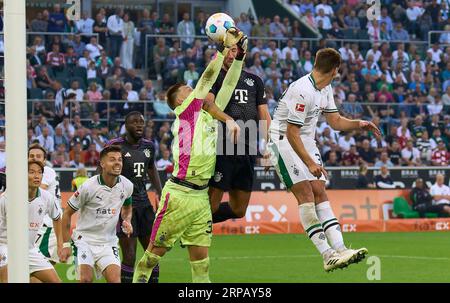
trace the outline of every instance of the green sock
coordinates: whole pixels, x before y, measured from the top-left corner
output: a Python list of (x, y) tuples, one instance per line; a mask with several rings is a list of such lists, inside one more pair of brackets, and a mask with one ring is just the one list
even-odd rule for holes
[(140, 260), (136, 267), (133, 278), (133, 283), (147, 283), (152, 273), (153, 268), (158, 264), (161, 258), (161, 257), (146, 250), (143, 256)]
[(205, 258), (206, 259), (195, 261), (190, 261), (191, 266), (192, 278), (192, 282), (195, 283), (211, 283), (210, 279), (209, 278), (209, 257)]

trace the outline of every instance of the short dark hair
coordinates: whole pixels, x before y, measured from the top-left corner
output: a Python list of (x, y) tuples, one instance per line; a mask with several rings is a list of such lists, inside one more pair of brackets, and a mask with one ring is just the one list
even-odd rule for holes
[(47, 156), (47, 152), (45, 148), (38, 143), (33, 143), (33, 144), (29, 146), (27, 154), (29, 156), (31, 150), (37, 149), (41, 150), (44, 154), (44, 157), (46, 160)]
[(100, 159), (103, 159), (108, 153), (115, 152), (121, 152), (121, 147), (117, 145), (109, 145), (102, 149), (102, 151), (100, 153)]
[(34, 164), (38, 165), (41, 169), (41, 173), (45, 172), (44, 171), (44, 166), (41, 162), (35, 161), (28, 161), (28, 168), (30, 168), (30, 166)]
[(141, 112), (137, 111), (132, 111), (128, 113), (125, 117), (125, 123), (127, 123), (128, 119), (132, 117), (133, 116), (140, 115), (138, 116), (143, 116), (143, 114)]
[(319, 72), (324, 73), (328, 73), (334, 69), (339, 67), (341, 64), (341, 57), (339, 53), (339, 52), (332, 48), (323, 48), (325, 49), (320, 49), (316, 54), (315, 62), (314, 64), (314, 68)]
[(179, 88), (185, 85), (184, 83), (178, 83), (174, 85), (173, 85), (168, 89), (166, 94), (167, 98), (167, 103), (172, 110), (174, 110), (176, 106), (176, 99)]

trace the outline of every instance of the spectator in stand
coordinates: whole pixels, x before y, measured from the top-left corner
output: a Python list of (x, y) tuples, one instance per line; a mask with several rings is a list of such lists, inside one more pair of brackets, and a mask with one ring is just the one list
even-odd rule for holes
[(49, 128), (47, 127), (43, 127), (42, 129), (42, 133), (38, 136), (37, 137), (38, 142), (39, 140), (39, 144), (45, 148), (49, 154), (53, 152), (54, 152), (54, 141), (53, 136), (50, 135)]
[(107, 23), (104, 20), (104, 15), (100, 13), (97, 13), (96, 16), (95, 21), (93, 25), (93, 33), (99, 34), (98, 35), (98, 41), (100, 45), (107, 45), (107, 40), (106, 38), (108, 31)]
[[(175, 34), (175, 30), (174, 25), (169, 14), (167, 13), (166, 12), (163, 16), (161, 21), (158, 27), (159, 33), (163, 35), (171, 35)], [(203, 26), (203, 30), (204, 32), (204, 28)]]
[(339, 139), (338, 144), (342, 151), (344, 152), (349, 151), (352, 145), (356, 145), (356, 142), (353, 136), (354, 134), (354, 132), (352, 131), (348, 131), (343, 134), (345, 135), (341, 135)]
[[(89, 63), (92, 61), (90, 57), (90, 53), (89, 51), (85, 49), (81, 58), (79, 58), (78, 62), (78, 66), (87, 69), (89, 67)], [(95, 64), (94, 62), (94, 66), (95, 68)]]
[(374, 19), (376, 20), (373, 20), (368, 28), (368, 34), (371, 41), (374, 42), (380, 41), (381, 39), (380, 34), (381, 36), (380, 28), (378, 20)]
[(286, 60), (286, 54), (289, 52), (291, 55), (291, 59), (295, 61), (298, 61), (299, 59), (298, 51), (294, 45), (294, 41), (291, 39), (290, 38), (287, 42), (287, 46), (282, 49), (280, 58), (284, 60), (285, 58)]
[(316, 20), (315, 20), (313, 12), (309, 10), (307, 10), (305, 14), (302, 18), (304, 23), (308, 24), (311, 27), (315, 29), (317, 26)]
[(370, 146), (370, 142), (368, 139), (364, 139), (366, 140), (363, 140), (362, 144), (358, 151), (359, 154), (362, 160), (365, 161), (368, 166), (373, 166), (375, 162), (376, 158), (376, 153), (372, 147)]
[(44, 20), (42, 12), (37, 12), (36, 17), (36, 18), (32, 20), (30, 24), (30, 28), (32, 32), (47, 32), (48, 30), (48, 21)]
[[(249, 37), (251, 36), (252, 25), (249, 20), (247, 14), (243, 13), (241, 13), (240, 16), (239, 20), (240, 20), (236, 25), (236, 27), (240, 29), (243, 33)], [(206, 23), (206, 20), (205, 21)]]
[(355, 10), (351, 10), (349, 15), (345, 16), (344, 21), (346, 26), (350, 29), (356, 30), (360, 30), (361, 28), (360, 21), (358, 17), (356, 16), (356, 12)]
[(315, 6), (315, 11), (317, 12), (321, 10), (321, 8), (324, 12), (324, 14), (330, 17), (334, 16), (333, 7), (328, 4), (328, 0), (321, 0), (321, 3)]
[(432, 195), (434, 204), (437, 205), (441, 205), (450, 206), (450, 188), (444, 184), (445, 180), (445, 176), (442, 174), (437, 174), (436, 177), (436, 181), (434, 185), (430, 187), (430, 194)]
[(61, 11), (61, 6), (58, 4), (54, 4), (53, 7), (53, 12), (49, 15), (48, 26), (48, 32), (64, 32), (67, 25), (67, 23), (66, 16)]
[(406, 166), (420, 166), (422, 163), (420, 157), (420, 152), (415, 146), (414, 148), (414, 144), (412, 139), (408, 140), (405, 148), (403, 148), (401, 153), (402, 155), (403, 162), (404, 162)]
[(77, 21), (76, 20), (76, 24), (77, 32), (83, 34), (87, 34), (83, 36), (83, 40), (87, 42), (89, 35), (93, 33), (94, 20), (87, 15), (89, 14), (85, 11), (83, 11), (81, 15), (81, 19)]
[(258, 23), (253, 25), (250, 37), (269, 37), (270, 29), (270, 20), (268, 17), (267, 19), (269, 19), (269, 24), (266, 24), (266, 19), (264, 16), (259, 16), (258, 21)]
[(158, 170), (162, 170), (173, 169), (173, 163), (170, 159), (170, 150), (168, 149), (166, 149), (162, 151), (162, 158), (160, 159), (156, 162), (156, 166)]
[(278, 38), (282, 38), (287, 34), (287, 30), (285, 26), (280, 22), (280, 17), (277, 15), (275, 15), (273, 19), (273, 21), (270, 25), (269, 32), (270, 30), (270, 36), (273, 37)]
[(84, 96), (84, 92), (83, 91), (80, 87), (79, 81), (77, 80), (73, 80), (71, 83), (70, 88), (66, 90), (66, 93), (69, 94), (74, 93), (76, 97), (75, 98), (76, 101), (82, 101)]
[(380, 169), (380, 174), (376, 175), (375, 178), (375, 183), (377, 188), (380, 189), (395, 189), (396, 187), (394, 184), (394, 182), (390, 176), (388, 167), (386, 165), (382, 165)]
[[(415, 187), (411, 190), (410, 194), (410, 198), (413, 204), (413, 209), (418, 212), (421, 218), (425, 218), (425, 213), (436, 213), (440, 216), (444, 216), (445, 214), (450, 215), (450, 205), (442, 204), (433, 204), (433, 197), (426, 186), (426, 185), (420, 177), (415, 182)], [(436, 191), (436, 188), (433, 189)]]
[(416, 5), (417, 4), (413, 1), (411, 0), (407, 2), (408, 8), (406, 9), (406, 13), (408, 20), (408, 32), (412, 34), (412, 38), (415, 39), (417, 34), (418, 34), (420, 26), (420, 21), (419, 23), (420, 18), (424, 12), (423, 8)]
[(103, 99), (101, 91), (99, 90), (96, 82), (94, 81), (92, 81), (89, 85), (88, 91), (86, 93), (87, 97), (89, 101), (99, 101)]
[(144, 84), (143, 80), (137, 75), (137, 73), (136, 69), (128, 69), (126, 73), (127, 75), (125, 78), (125, 82), (129, 82), (132, 84), (133, 88), (135, 91), (139, 91), (143, 88)]
[(191, 62), (191, 63), (188, 64), (187, 69), (184, 73), (183, 79), (186, 84), (194, 88), (199, 78), (199, 75), (197, 71), (196, 70), (195, 64)]
[(161, 119), (173, 119), (175, 116), (173, 112), (168, 105), (165, 96), (165, 91), (160, 91), (157, 96), (158, 96), (156, 100), (155, 100), (153, 104), (153, 108), (155, 112), (156, 118)]
[(65, 58), (64, 54), (60, 52), (60, 49), (58, 44), (53, 44), (52, 47), (52, 51), (47, 54), (46, 63), (52, 69), (54, 73), (61, 72), (64, 70), (65, 64)]
[[(87, 150), (91, 142), (90, 136), (86, 133), (85, 127), (81, 127), (76, 130), (76, 134), (72, 139), (70, 143), (72, 150), (78, 151), (77, 150), (77, 144), (80, 144), (80, 148), (84, 151)], [(73, 160), (73, 158), (71, 155), (70, 159)], [(85, 158), (83, 154), (83, 156), (83, 161)]]
[(431, 160), (432, 155), (432, 151), (436, 148), (436, 142), (434, 142), (434, 140), (429, 138), (428, 130), (427, 132), (426, 130), (422, 132), (422, 136), (416, 140), (416, 146), (419, 151), (420, 151), (421, 159), (422, 163), (427, 164), (429, 164)]
[(323, 23), (323, 28), (325, 31), (329, 31), (332, 27), (331, 21), (330, 19), (325, 13), (323, 9), (319, 9), (318, 11), (318, 15), (315, 18), (316, 25), (317, 23), (318, 25), (321, 20)]
[(376, 184), (371, 183), (367, 177), (368, 169), (367, 165), (363, 164), (361, 164), (359, 168), (359, 173), (356, 186), (357, 189), (368, 189), (377, 187), (374, 185)]
[(41, 116), (39, 119), (39, 123), (35, 126), (34, 131), (35, 136), (40, 136), (43, 132), (44, 128), (47, 128), (48, 130), (48, 135), (52, 137), (54, 136), (54, 129), (48, 122), (46, 117), (45, 116)]
[(344, 166), (354, 166), (360, 164), (361, 160), (360, 154), (359, 154), (357, 150), (356, 145), (351, 145), (350, 149), (342, 154), (342, 161)]
[(69, 167), (69, 160), (70, 162), (69, 156), (66, 150), (66, 145), (64, 144), (58, 144), (57, 147), (56, 151), (51, 154), (51, 156), (50, 160), (53, 166), (53, 167), (57, 167), (64, 168)]
[(57, 128), (61, 128), (63, 132), (63, 135), (69, 140), (71, 140), (75, 134), (75, 128), (71, 122), (68, 116), (63, 117), (63, 121), (57, 125)]
[(394, 165), (389, 158), (388, 153), (386, 152), (382, 152), (380, 156), (380, 159), (375, 163), (374, 167), (381, 168), (382, 166), (393, 167)]
[(109, 43), (109, 56), (113, 58), (120, 56), (120, 51), (123, 40), (123, 33), (124, 23), (122, 18), (124, 13), (123, 8), (116, 8), (115, 13), (108, 18), (107, 23)]
[(340, 162), (339, 164), (338, 159), (336, 152), (333, 151), (329, 153), (329, 158), (325, 163), (325, 167), (335, 167), (340, 166)]
[(67, 137), (64, 135), (63, 128), (61, 127), (57, 127), (55, 128), (54, 143), (54, 148), (56, 148), (61, 145), (68, 146), (69, 141)]
[(95, 143), (91, 143), (86, 153), (85, 154), (85, 159), (84, 163), (86, 167), (96, 167), (99, 165), (100, 155), (98, 151), (96, 149), (96, 145)]
[(97, 38), (94, 36), (93, 35), (90, 39), (90, 43), (86, 45), (86, 49), (89, 53), (89, 56), (92, 61), (95, 61), (101, 54), (102, 49), (103, 51), (103, 46), (97, 43)]
[(153, 50), (153, 54), (155, 69), (156, 75), (157, 73), (157, 78), (158, 80), (162, 80), (162, 72), (164, 64), (164, 63), (169, 56), (170, 54), (170, 50), (168, 46), (166, 46), (166, 43), (164, 38), (158, 38), (157, 43), (158, 44), (154, 46)]
[(303, 0), (300, 6), (300, 13), (303, 15), (305, 15), (307, 12), (308, 11), (314, 14), (315, 10), (314, 4), (312, 0)]
[(433, 151), (431, 159), (432, 161), (432, 165), (435, 166), (449, 166), (450, 164), (450, 154), (447, 149), (444, 141), (440, 138), (438, 138), (436, 142), (437, 142), (437, 148)]
[(185, 12), (183, 15), (183, 20), (178, 23), (177, 30), (177, 35), (181, 36), (181, 47), (183, 51), (193, 46), (195, 31), (195, 27), (194, 22), (190, 21), (190, 17), (189, 13)]
[(133, 61), (134, 41), (134, 33), (135, 27), (134, 23), (130, 19), (129, 13), (125, 13), (123, 16), (123, 28), (122, 32), (123, 40), (120, 51), (120, 56), (122, 64), (125, 69), (129, 69), (134, 67)]

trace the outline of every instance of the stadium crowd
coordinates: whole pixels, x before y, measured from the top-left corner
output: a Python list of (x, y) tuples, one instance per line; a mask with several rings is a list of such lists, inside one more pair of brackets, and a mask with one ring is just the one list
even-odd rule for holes
[[(365, 164), (369, 166), (448, 166), (450, 161), (450, 49), (441, 44), (450, 42), (450, 33), (439, 34), (430, 47), (425, 41), (429, 30), (450, 30), (448, 1), (412, 1), (394, 0), (382, 1), (381, 17), (371, 22), (364, 16), (367, 6), (359, 1), (301, 0), (287, 3), (300, 18), (321, 33), (321, 40), (301, 40), (300, 21), (287, 18), (258, 16), (257, 20), (243, 12), (236, 19), (236, 25), (250, 37), (251, 45), (246, 60), (246, 69), (262, 78), (266, 86), (266, 93), (269, 109), (272, 114), (283, 91), (294, 81), (312, 70), (315, 52), (322, 47), (334, 47), (341, 53), (343, 61), (339, 77), (333, 83), (335, 100), (342, 113), (348, 117), (370, 119), (380, 126), (385, 136), (376, 140), (371, 134), (363, 132), (337, 133), (324, 122), (318, 127), (317, 138), (325, 165), (332, 166)], [(48, 10), (44, 10), (29, 18), (27, 25), (29, 32), (45, 32), (62, 34), (29, 34), (28, 39), (27, 82), (29, 102), (28, 139), (30, 143), (37, 141), (49, 150), (49, 159), (55, 167), (87, 167), (96, 165), (101, 147), (111, 138), (123, 133), (123, 117), (131, 110), (138, 110), (146, 114), (147, 122), (145, 136), (155, 142), (161, 169), (170, 169), (170, 123), (174, 116), (165, 100), (165, 90), (179, 80), (194, 85), (214, 53), (215, 45), (206, 40), (204, 28), (208, 15), (201, 11), (193, 20), (188, 13), (184, 13), (181, 20), (173, 20), (169, 14), (143, 10), (140, 16), (118, 9), (111, 11), (100, 9), (91, 18), (84, 12), (80, 21), (67, 21), (59, 4)], [(355, 39), (366, 39), (359, 42), (337, 41), (333, 39)], [(164, 37), (174, 33), (181, 38)], [(154, 37), (145, 38), (147, 34), (161, 35)], [(0, 153), (0, 167), (4, 156)], [(205, 37), (196, 39), (193, 34)]]

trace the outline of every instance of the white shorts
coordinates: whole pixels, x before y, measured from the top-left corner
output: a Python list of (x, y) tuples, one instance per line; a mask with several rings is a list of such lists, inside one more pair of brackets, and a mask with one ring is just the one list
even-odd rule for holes
[[(271, 161), (275, 168), (280, 179), (288, 189), (293, 185), (306, 180), (311, 181), (318, 180), (327, 181), (323, 173), (320, 179), (319, 179), (311, 174), (308, 168), (299, 157), (290, 144), (286, 136), (282, 136), (274, 134), (270, 134), (270, 139), (268, 146), (271, 156), (270, 155)], [(307, 152), (316, 163), (323, 166), (321, 155), (314, 139), (306, 140), (302, 138), (303, 143)]]
[(94, 269), (96, 274), (96, 278), (100, 279), (104, 270), (111, 265), (116, 265), (120, 267), (121, 263), (119, 255), (119, 249), (117, 245), (94, 245), (90, 244), (83, 240), (78, 240), (74, 242), (76, 249), (74, 253), (76, 268), (77, 266), (77, 277), (79, 280), (79, 265), (88, 265)]
[(54, 270), (53, 266), (52, 265), (46, 257), (40, 252), (38, 248), (35, 247), (35, 248), (29, 250), (29, 260), (30, 274), (34, 273), (35, 272), (46, 270)]
[(0, 244), (0, 267), (6, 266), (7, 264), (8, 259), (7, 254), (7, 245), (5, 244)]
[[(30, 274), (34, 273), (35, 272), (46, 270), (54, 270), (53, 266), (52, 265), (39, 250), (38, 248), (34, 248), (29, 250), (29, 264)], [(8, 261), (7, 252), (7, 245), (0, 245), (0, 267), (6, 266)]]
[(60, 263), (58, 254), (57, 253), (57, 242), (56, 235), (52, 227), (42, 227), (37, 236), (35, 245), (49, 261), (56, 263)]

